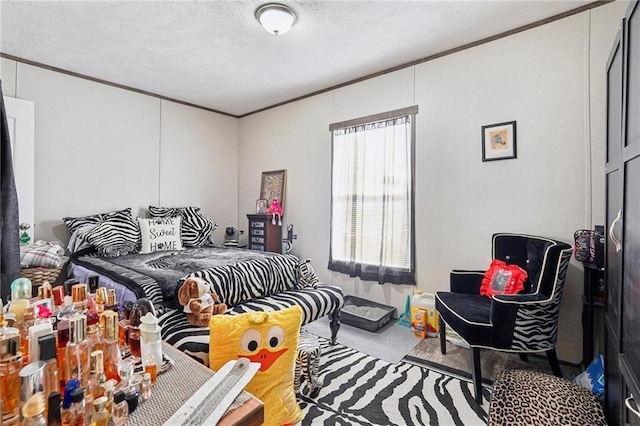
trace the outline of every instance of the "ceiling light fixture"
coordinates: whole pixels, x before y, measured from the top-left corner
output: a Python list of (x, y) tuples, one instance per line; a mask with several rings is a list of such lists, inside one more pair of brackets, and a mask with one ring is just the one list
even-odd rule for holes
[(255, 12), (255, 16), (265, 30), (274, 35), (279, 35), (287, 33), (298, 19), (294, 11), (286, 5), (275, 3), (268, 3), (257, 8)]

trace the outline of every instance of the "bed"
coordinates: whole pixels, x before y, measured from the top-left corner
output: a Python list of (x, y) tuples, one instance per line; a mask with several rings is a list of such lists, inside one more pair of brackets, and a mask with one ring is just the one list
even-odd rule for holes
[[(98, 276), (98, 285), (115, 289), (118, 302), (147, 298), (155, 305), (162, 329), (162, 338), (204, 364), (208, 364), (209, 330), (205, 327), (197, 327), (188, 323), (176, 296), (178, 288), (187, 276), (197, 276), (206, 279), (228, 308), (225, 314), (231, 315), (254, 311), (275, 311), (297, 304), (303, 308), (303, 325), (326, 315), (331, 315), (331, 328), (334, 342), (339, 326), (339, 312), (345, 302), (340, 287), (326, 285), (319, 282), (308, 259), (299, 259), (295, 256), (212, 245), (209, 240), (203, 240), (198, 233), (192, 234), (202, 240), (198, 247), (183, 244), (177, 239), (183, 239), (186, 232), (160, 231), (162, 223), (154, 223), (154, 232), (173, 238), (170, 243), (163, 242), (154, 249), (145, 240), (145, 228), (132, 221), (129, 208), (121, 211), (106, 213), (93, 222), (83, 218), (67, 218), (77, 222), (65, 220), (72, 235), (68, 248), (72, 252), (68, 276), (87, 283), (90, 276)], [(126, 230), (127, 235), (114, 243), (113, 234), (122, 227), (136, 229)], [(98, 240), (107, 234), (112, 240), (106, 247)], [(182, 226), (179, 220), (166, 226)], [(91, 221), (101, 215), (93, 215)]]

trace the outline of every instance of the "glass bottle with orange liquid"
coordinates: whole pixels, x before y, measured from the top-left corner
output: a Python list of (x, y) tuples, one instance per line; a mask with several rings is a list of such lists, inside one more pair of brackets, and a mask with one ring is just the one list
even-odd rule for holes
[(19, 372), (22, 367), (22, 358), (19, 350), (20, 346), (20, 334), (18, 329), (12, 327), (8, 327), (5, 320), (4, 312), (1, 300), (0, 301), (0, 391), (1, 398), (0, 423), (3, 425), (18, 425), (20, 421), (20, 383)]
[(82, 314), (74, 314), (69, 320), (69, 341), (66, 348), (66, 377), (67, 381), (76, 376), (80, 381), (81, 388), (85, 388), (88, 382), (90, 375), (90, 368), (89, 357), (90, 345), (87, 336), (87, 327), (86, 316)]

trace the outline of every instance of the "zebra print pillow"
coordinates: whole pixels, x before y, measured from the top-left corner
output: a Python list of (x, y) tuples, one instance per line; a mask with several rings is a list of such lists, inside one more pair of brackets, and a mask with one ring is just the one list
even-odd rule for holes
[(181, 229), (181, 235), (182, 242), (185, 247), (200, 247), (210, 241), (212, 232), (218, 225), (209, 218), (202, 214), (199, 207), (188, 206), (186, 207), (172, 208), (149, 206), (149, 211), (152, 218), (166, 218), (180, 216), (182, 220)]
[(290, 255), (277, 255), (266, 258), (248, 261), (201, 270), (190, 275), (202, 278), (211, 284), (213, 290), (219, 297), (221, 302), (231, 307), (253, 299), (280, 293), (297, 287), (298, 280), (297, 257)]
[(129, 208), (129, 215), (125, 214), (115, 215), (104, 221), (89, 231), (80, 234), (79, 236), (85, 239), (95, 247), (100, 255), (107, 257), (114, 257), (137, 252), (140, 239), (140, 232), (137, 224), (131, 217)]
[(70, 233), (71, 234), (83, 227), (89, 225), (97, 225), (103, 222), (108, 219), (112, 218), (116, 218), (124, 216), (131, 218), (131, 207), (123, 210), (97, 214), (83, 217), (65, 217), (62, 219), (67, 227)]

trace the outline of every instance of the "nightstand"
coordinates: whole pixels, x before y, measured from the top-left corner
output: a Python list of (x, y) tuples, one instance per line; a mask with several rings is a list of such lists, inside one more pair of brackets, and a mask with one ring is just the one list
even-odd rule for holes
[(273, 215), (269, 214), (247, 214), (249, 225), (249, 234), (247, 237), (247, 247), (252, 250), (282, 253), (282, 227), (278, 225), (272, 225), (272, 219)]

